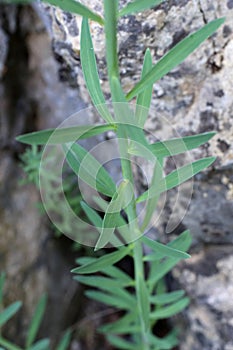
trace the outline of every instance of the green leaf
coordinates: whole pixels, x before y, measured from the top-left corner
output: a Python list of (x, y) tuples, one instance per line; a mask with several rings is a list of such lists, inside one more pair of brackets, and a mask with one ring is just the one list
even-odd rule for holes
[(50, 340), (46, 338), (41, 340), (40, 340), (30, 347), (29, 350), (49, 350), (49, 348)]
[(17, 301), (6, 308), (0, 312), (0, 327), (2, 326), (10, 319), (15, 315), (22, 305), (22, 302), (18, 301)]
[(153, 240), (145, 236), (143, 236), (142, 239), (143, 243), (150, 247), (152, 249), (165, 257), (166, 256), (175, 258), (184, 259), (190, 258), (190, 255), (186, 253), (176, 249), (170, 247)]
[(111, 345), (112, 345), (118, 348), (116, 349), (137, 350), (136, 345), (132, 343), (127, 341), (120, 337), (112, 335), (107, 335), (107, 339)]
[[(145, 216), (142, 223), (141, 230), (143, 232), (145, 232), (147, 228), (150, 223), (158, 203), (160, 196), (160, 194), (159, 194), (156, 196), (147, 201), (146, 205)], [(153, 174), (151, 182), (151, 186), (156, 186), (157, 183), (162, 179), (163, 175), (163, 159), (157, 158), (156, 163), (154, 167)]]
[(33, 317), (30, 325), (26, 341), (26, 348), (28, 348), (32, 345), (35, 340), (36, 337), (44, 315), (45, 309), (46, 307), (47, 299), (46, 295), (43, 295), (40, 299), (38, 303)]
[(102, 227), (102, 223), (103, 221), (102, 219), (96, 211), (84, 202), (82, 201), (81, 200), (80, 204), (85, 213), (90, 221), (95, 227), (100, 228)]
[[(89, 138), (105, 132), (111, 130), (116, 130), (115, 126), (111, 125), (86, 125), (80, 126), (71, 127), (56, 129), (49, 129), (42, 131), (34, 132), (18, 136), (16, 139), (18, 141), (27, 144), (35, 145), (50, 144), (61, 144), (69, 142), (73, 142), (79, 139), (79, 140)], [(50, 142), (48, 143), (49, 138)]]
[(113, 196), (116, 190), (116, 186), (113, 180), (109, 174), (104, 168), (96, 159), (94, 156), (78, 144), (73, 144), (69, 149), (65, 144), (63, 147), (65, 151), (67, 151), (66, 157), (67, 161), (71, 168), (75, 173), (78, 176), (86, 183), (91, 187), (108, 196), (111, 197)]
[(183, 297), (185, 292), (183, 290), (179, 290), (173, 292), (161, 294), (151, 296), (150, 298), (150, 302), (153, 304), (159, 305), (163, 305), (171, 303), (175, 301), (176, 301), (182, 297)]
[(4, 340), (1, 336), (0, 338), (0, 345), (4, 347), (3, 350), (22, 350), (22, 348), (21, 348), (5, 339)]
[(156, 337), (155, 335), (149, 334), (148, 337), (151, 344), (155, 346), (155, 348), (153, 347), (154, 350), (160, 349), (164, 350), (168, 350), (173, 349), (177, 344), (178, 346), (178, 340), (176, 334), (177, 333), (173, 331), (168, 335), (162, 338)]
[(117, 334), (131, 334), (140, 332), (141, 330), (139, 323), (136, 326), (135, 321), (136, 319), (137, 321), (137, 316), (135, 312), (135, 311), (128, 313), (116, 321), (112, 323), (109, 323), (100, 327), (99, 330), (103, 333), (108, 334), (112, 333)]
[(186, 137), (173, 139), (165, 141), (157, 142), (153, 144), (150, 145), (150, 149), (153, 154), (157, 157), (167, 157), (177, 155), (196, 148), (209, 141), (212, 137), (216, 135), (216, 133), (214, 132), (207, 132), (209, 133), (205, 133), (192, 136), (188, 136)]
[[(137, 96), (136, 109), (136, 118), (140, 126), (143, 127), (146, 121), (151, 103), (152, 96), (153, 84), (150, 85), (152, 86), (149, 86)], [(145, 54), (142, 72), (141, 76), (141, 80), (152, 68), (152, 58), (151, 54), (150, 49), (147, 49)], [(142, 1), (139, 2), (142, 3)]]
[(113, 196), (106, 210), (103, 222), (101, 233), (96, 245), (95, 250), (102, 248), (110, 241), (115, 229), (118, 224), (118, 220), (121, 210), (123, 209), (131, 203), (134, 197), (132, 186), (128, 180), (123, 180), (119, 187)]
[(76, 268), (71, 271), (72, 273), (85, 274), (97, 272), (102, 269), (110, 265), (112, 265), (116, 263), (121, 260), (121, 259), (127, 255), (128, 255), (131, 250), (131, 246), (127, 246), (129, 247), (123, 247), (112, 253), (103, 256), (99, 258), (94, 261), (90, 262), (83, 266)]
[(129, 285), (133, 285), (134, 283), (134, 282), (131, 277), (124, 272), (120, 269), (115, 266), (107, 265), (103, 269), (99, 270), (105, 274), (106, 275), (115, 278), (119, 281), (125, 284)]
[(132, 304), (133, 303), (129, 303), (128, 299), (123, 298), (118, 295), (109, 294), (97, 291), (94, 291), (93, 290), (85, 292), (85, 295), (90, 298), (98, 301), (104, 304), (115, 307), (120, 309), (127, 310), (131, 310), (131, 309), (136, 307), (136, 302)]
[(145, 201), (166, 191), (176, 187), (195, 176), (197, 174), (212, 164), (216, 159), (215, 157), (206, 157), (208, 158), (203, 158), (192, 163), (186, 165), (175, 170), (169, 174), (158, 183), (152, 186), (145, 192), (141, 196), (137, 198), (137, 203)]
[(101, 289), (105, 291), (112, 292), (114, 292), (114, 289), (118, 289), (128, 285), (129, 284), (124, 281), (116, 279), (103, 277), (99, 276), (75, 276), (74, 279), (81, 283), (85, 284), (86, 285)]
[(103, 19), (97, 14), (91, 11), (90, 9), (79, 2), (74, 0), (64, 0), (66, 1), (60, 0), (43, 0), (43, 2), (49, 3), (49, 4), (60, 8), (64, 11), (69, 12), (80, 15), (80, 16), (89, 18), (90, 19), (100, 24), (101, 25), (105, 24), (104, 23)]
[(103, 119), (109, 123), (114, 123), (113, 119), (107, 108), (106, 103), (101, 87), (98, 73), (97, 68), (96, 60), (89, 26), (87, 18), (83, 18), (82, 24), (81, 39), (81, 61), (85, 82), (91, 98), (93, 102)]
[(175, 239), (172, 241), (168, 243), (168, 247), (169, 246), (175, 249), (183, 251), (187, 251), (190, 247), (192, 242), (192, 237), (189, 230), (186, 230)]
[(163, 319), (171, 317), (180, 312), (186, 307), (187, 307), (190, 301), (189, 298), (184, 298), (171, 305), (164, 307), (160, 308), (157, 310), (151, 313), (150, 316), (151, 319), (156, 320)]
[(162, 0), (135, 0), (126, 5), (123, 9), (120, 10), (119, 15), (120, 16), (124, 16), (132, 13), (141, 12), (147, 9), (149, 9), (158, 5), (164, 1)]
[(56, 350), (67, 350), (69, 346), (71, 339), (72, 332), (71, 330), (67, 330), (56, 348)]
[(161, 58), (155, 66), (148, 72), (146, 76), (139, 81), (136, 85), (127, 95), (127, 100), (131, 100), (135, 96), (136, 96), (142, 91), (146, 88), (160, 79), (188, 57), (196, 48), (210, 36), (223, 24), (225, 20), (224, 18), (220, 18), (211, 22), (207, 24), (202, 28), (194, 33), (188, 36), (180, 42), (168, 52), (165, 56)]
[(5, 282), (5, 273), (1, 273), (0, 276), (0, 306), (2, 305), (3, 301), (3, 290)]

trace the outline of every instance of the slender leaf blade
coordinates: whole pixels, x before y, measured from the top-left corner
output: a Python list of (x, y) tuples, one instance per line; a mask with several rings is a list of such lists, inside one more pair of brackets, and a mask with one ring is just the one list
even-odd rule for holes
[(13, 317), (21, 307), (22, 306), (22, 302), (18, 301), (16, 302), (15, 302), (3, 310), (1, 311), (0, 316), (0, 327), (4, 325), (7, 321)]
[(50, 340), (46, 338), (41, 340), (40, 340), (30, 347), (29, 350), (49, 350)]
[(173, 292), (161, 294), (155, 295), (150, 297), (151, 304), (162, 305), (168, 304), (174, 302), (183, 297), (185, 292), (183, 290), (179, 290)]
[(137, 198), (137, 203), (145, 201), (151, 198), (176, 187), (188, 180), (212, 164), (216, 159), (216, 157), (206, 157), (208, 158), (203, 158), (179, 168), (170, 173), (157, 184), (152, 186), (145, 192), (141, 196)]
[(186, 230), (175, 239), (172, 241), (168, 243), (168, 247), (169, 246), (175, 249), (182, 251), (187, 251), (190, 247), (192, 242), (192, 238), (191, 234), (189, 230)]
[(123, 247), (112, 253), (103, 256), (95, 260), (90, 262), (83, 266), (81, 266), (72, 270), (71, 272), (81, 274), (92, 273), (96, 272), (105, 268), (106, 266), (115, 264), (127, 255), (128, 255), (131, 250), (130, 246), (126, 247)]
[(184, 259), (190, 258), (190, 255), (184, 252), (170, 247), (153, 240), (145, 236), (143, 236), (142, 239), (143, 243), (150, 247), (151, 249), (160, 254), (161, 254), (165, 257), (166, 256), (175, 258)]
[(164, 307), (161, 308), (155, 311), (150, 314), (150, 318), (154, 320), (163, 319), (174, 316), (176, 314), (182, 311), (183, 309), (187, 307), (190, 301), (190, 299), (186, 297), (176, 302), (171, 305)]
[(127, 100), (131, 100), (135, 96), (136, 96), (142, 91), (146, 88), (160, 79), (182, 62), (199, 46), (221, 26), (224, 22), (226, 18), (219, 18), (219, 19), (212, 21), (207, 24), (202, 28), (194, 33), (191, 34), (184, 39), (172, 48), (166, 55), (162, 57), (154, 67), (148, 72), (146, 76), (141, 79), (135, 86), (127, 95)]
[(0, 336), (0, 345), (4, 347), (5, 348), (1, 348), (1, 349), (6, 350), (22, 350), (22, 348), (21, 348), (9, 341), (5, 339)]
[(157, 6), (164, 1), (162, 0), (142, 0), (144, 1), (139, 0), (135, 0), (126, 5), (123, 9), (120, 10), (119, 15), (119, 16), (123, 16), (128, 15), (134, 13), (141, 12), (147, 9)]
[(67, 350), (69, 346), (71, 339), (72, 332), (71, 330), (67, 330), (60, 341), (56, 349), (57, 350)]
[(106, 210), (104, 217), (101, 233), (96, 245), (95, 250), (102, 248), (110, 241), (114, 231), (118, 224), (119, 220), (120, 211), (126, 207), (130, 203), (131, 203), (134, 196), (130, 182), (127, 180), (123, 180), (119, 187), (113, 196)]
[[(85, 295), (90, 298), (98, 301), (104, 304), (115, 307), (120, 309), (127, 310), (131, 310), (133, 305), (123, 298), (119, 298), (119, 296), (117, 295), (109, 294), (97, 291), (91, 290), (86, 292), (85, 291)], [(135, 302), (133, 306), (135, 309), (136, 305)]]
[[(151, 104), (153, 85), (152, 83), (151, 86), (149, 86), (140, 93), (138, 94), (136, 104), (136, 118), (140, 126), (143, 127), (147, 118), (149, 109)], [(152, 68), (152, 58), (151, 54), (150, 49), (147, 49), (145, 54), (142, 72), (141, 77), (141, 79), (146, 76), (146, 75)], [(142, 3), (142, 1), (139, 2)]]
[(16, 137), (16, 140), (23, 143), (33, 145), (54, 144), (61, 144), (69, 142), (73, 142), (79, 139), (84, 139), (89, 138), (108, 131), (115, 131), (115, 126), (111, 125), (86, 125), (80, 126), (71, 127), (56, 129), (49, 129), (41, 131), (24, 134)]
[(107, 338), (110, 343), (118, 349), (133, 350), (137, 350), (136, 344), (134, 344), (118, 336), (111, 335), (107, 335)]
[(103, 119), (109, 123), (113, 123), (114, 121), (112, 117), (107, 108), (105, 99), (101, 88), (99, 76), (98, 74), (96, 60), (89, 26), (88, 19), (84, 17), (82, 22), (81, 39), (81, 50), (80, 54), (81, 58), (81, 63), (85, 81), (88, 90), (91, 98), (93, 102)]
[(49, 4), (60, 8), (64, 11), (69, 12), (80, 15), (80, 16), (89, 18), (94, 21), (100, 24), (101, 25), (105, 24), (104, 23), (103, 19), (97, 14), (92, 11), (87, 7), (79, 2), (74, 0), (64, 0), (66, 1), (58, 0), (43, 0), (43, 2), (49, 3)]
[(163, 141), (154, 143), (150, 145), (151, 152), (157, 157), (167, 157), (177, 155), (196, 148), (200, 146), (209, 141), (212, 137), (216, 135), (216, 133), (214, 132), (209, 132), (207, 133), (206, 133), (190, 136)]
[(45, 295), (43, 295), (40, 299), (38, 303), (33, 317), (30, 325), (26, 341), (26, 347), (29, 348), (33, 343), (34, 342), (40, 326), (41, 324), (42, 319), (44, 315), (47, 301), (47, 296)]
[[(90, 154), (87, 150), (81, 146), (77, 144), (73, 144), (68, 150), (66, 157), (67, 161), (71, 168), (75, 173), (78, 176), (86, 183), (93, 188), (110, 197), (114, 196), (116, 186), (113, 180), (109, 174), (104, 168), (96, 159), (95, 157)], [(67, 146), (64, 146), (64, 150), (67, 151)]]
[(3, 301), (3, 292), (5, 281), (5, 273), (1, 273), (0, 276), (0, 306), (2, 305)]

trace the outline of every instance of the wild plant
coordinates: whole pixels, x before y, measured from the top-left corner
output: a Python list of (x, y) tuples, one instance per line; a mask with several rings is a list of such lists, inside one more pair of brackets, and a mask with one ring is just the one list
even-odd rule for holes
[[(117, 321), (104, 325), (100, 329), (116, 349), (153, 350), (172, 349), (177, 343), (176, 331), (173, 331), (162, 338), (156, 336), (154, 329), (159, 320), (168, 318), (180, 312), (188, 305), (189, 301), (182, 290), (167, 292), (163, 279), (180, 260), (190, 258), (187, 252), (191, 243), (191, 236), (189, 231), (184, 232), (166, 245), (150, 238), (146, 234), (151, 224), (151, 220), (161, 194), (182, 184), (216, 161), (214, 157), (203, 158), (180, 167), (165, 175), (163, 170), (166, 158), (187, 152), (209, 141), (216, 134), (212, 132), (150, 143), (144, 130), (151, 103), (154, 83), (163, 77), (180, 63), (221, 26), (225, 19), (216, 19), (188, 36), (176, 45), (154, 65), (150, 50), (146, 50), (140, 79), (130, 91), (125, 92), (121, 84), (120, 69), (118, 60), (117, 31), (118, 20), (122, 17), (146, 10), (160, 4), (162, 0), (135, 0), (120, 8), (118, 0), (103, 0), (104, 18), (79, 2), (72, 0), (49, 0), (47, 2), (62, 9), (82, 16), (81, 47), (81, 64), (86, 86), (95, 108), (104, 123), (52, 129), (19, 136), (18, 141), (33, 145), (61, 145), (65, 159), (76, 175), (100, 196), (93, 198), (94, 206), (84, 200), (80, 203), (87, 219), (96, 229), (92, 244), (95, 250), (110, 248), (114, 249), (100, 257), (83, 257), (77, 260), (78, 267), (72, 270), (76, 280), (92, 288), (85, 293), (89, 297), (121, 311)], [(108, 131), (115, 133), (121, 165), (122, 181), (118, 185), (105, 168), (79, 141), (99, 135)], [(101, 86), (89, 23), (95, 21), (104, 28), (105, 36), (108, 79), (111, 96), (111, 105), (106, 102)], [(153, 163), (153, 175), (147, 191), (137, 196), (132, 166), (135, 155)], [(126, 273), (118, 264), (125, 256), (131, 260), (134, 268), (133, 276)], [(139, 220), (138, 205), (143, 202), (146, 208), (144, 218)], [(129, 103), (136, 99), (135, 104)], [(46, 192), (46, 186), (41, 189)]]

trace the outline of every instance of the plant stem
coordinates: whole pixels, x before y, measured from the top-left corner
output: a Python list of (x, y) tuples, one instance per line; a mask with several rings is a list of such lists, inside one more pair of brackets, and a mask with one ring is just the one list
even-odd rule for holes
[[(148, 328), (148, 324), (147, 326), (144, 316), (143, 318), (144, 312), (148, 312), (149, 314), (150, 308), (149, 297), (145, 299), (144, 298), (144, 303), (141, 297), (142, 294), (140, 289), (144, 284), (145, 286), (145, 276), (143, 260), (143, 248), (142, 244), (139, 239), (138, 241), (134, 243), (133, 253), (134, 265), (134, 269), (136, 290), (136, 294), (138, 302), (138, 311), (140, 320), (141, 328), (141, 338), (142, 348), (145, 350), (149, 350), (150, 346), (147, 338)], [(146, 301), (147, 302), (146, 309), (144, 304), (145, 300)]]
[[(130, 109), (128, 105), (120, 83), (117, 48), (117, 27), (118, 5), (118, 0), (111, 1), (109, 0), (104, 0), (105, 22), (106, 49), (107, 65), (113, 103), (121, 103), (114, 108), (117, 120), (117, 121), (122, 120), (122, 115), (126, 115), (129, 113)], [(145, 292), (146, 298), (141, 297), (146, 288), (146, 284), (144, 272), (143, 253), (142, 243), (138, 239), (133, 245), (133, 254), (135, 273), (135, 280), (138, 315), (141, 326), (141, 345), (144, 350), (149, 350), (150, 348), (147, 338), (147, 331), (149, 327), (147, 323), (147, 318), (149, 321), (149, 313), (150, 309), (149, 298)], [(126, 126), (123, 123), (118, 125), (117, 133), (121, 163), (123, 179), (129, 180), (133, 187), (134, 185), (134, 181), (130, 158), (128, 151), (128, 138)], [(134, 224), (129, 229), (139, 230), (137, 218), (135, 197), (133, 199), (126, 209), (129, 225)], [(148, 310), (146, 321), (144, 316)]]

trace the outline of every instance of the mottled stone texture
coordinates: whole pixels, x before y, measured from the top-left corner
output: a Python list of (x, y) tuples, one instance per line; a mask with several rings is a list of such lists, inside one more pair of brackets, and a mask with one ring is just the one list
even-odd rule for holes
[[(147, 47), (151, 49), (154, 63), (174, 45), (191, 32), (196, 30), (215, 18), (226, 16), (226, 23), (183, 63), (154, 85), (153, 106), (146, 128), (162, 139), (178, 133), (184, 135), (216, 130), (217, 134), (209, 144), (190, 154), (192, 160), (202, 156), (216, 155), (218, 157), (213, 167), (201, 175), (196, 177), (192, 201), (188, 212), (182, 223), (173, 231), (175, 235), (185, 228), (190, 228), (193, 235), (192, 258), (174, 270), (173, 276), (186, 290), (191, 299), (191, 306), (185, 313), (184, 329), (181, 340), (181, 350), (194, 350), (205, 349), (228, 350), (233, 349), (233, 306), (232, 301), (233, 279), (233, 249), (233, 118), (233, 8), (232, 1), (185, 0), (181, 1), (167, 0), (157, 8), (120, 20), (118, 37), (119, 41), (119, 57), (122, 81), (125, 91), (129, 91), (135, 82), (139, 80), (144, 53)], [(79, 60), (81, 19), (77, 16), (71, 16), (47, 7), (45, 10), (50, 13), (52, 27), (54, 52), (59, 58), (66, 73), (64, 78), (79, 87), (84, 100), (90, 103), (83, 80)], [(106, 78), (106, 64), (104, 56), (104, 48), (103, 31), (97, 24), (91, 23), (91, 27), (102, 85), (107, 98), (109, 98), (109, 90)], [(160, 219), (159, 230), (164, 240), (164, 229), (175, 204), (172, 192)], [(184, 185), (175, 215), (181, 215), (187, 203), (187, 191)], [(82, 0), (83, 3), (102, 13), (102, 2), (97, 0), (91, 2)], [(185, 155), (180, 163), (191, 159)], [(172, 167), (168, 162), (167, 169)], [(164, 118), (169, 122), (164, 124)]]

